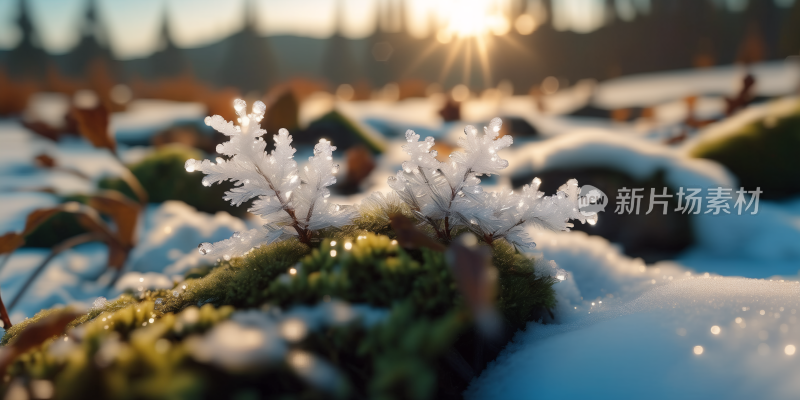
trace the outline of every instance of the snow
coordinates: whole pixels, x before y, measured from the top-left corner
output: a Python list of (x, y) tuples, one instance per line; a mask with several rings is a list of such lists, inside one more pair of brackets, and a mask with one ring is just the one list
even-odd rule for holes
[[(764, 398), (794, 398), (796, 363), (787, 346), (800, 346), (800, 330), (796, 314), (800, 307), (800, 284), (794, 279), (761, 280), (719, 276), (687, 268), (675, 262), (662, 262), (648, 267), (640, 260), (628, 258), (604, 239), (579, 232), (561, 233), (532, 231), (539, 253), (570, 272), (568, 279), (555, 285), (559, 302), (555, 323), (546, 325), (532, 322), (469, 387), (466, 398), (639, 398), (669, 399), (701, 397), (735, 399)], [(701, 355), (694, 354), (695, 345), (704, 348)], [(717, 335), (711, 332), (715, 325), (721, 329)]]
[[(688, 158), (683, 151), (662, 146), (642, 139), (626, 137), (599, 129), (587, 129), (582, 131), (556, 137), (548, 141), (528, 144), (514, 150), (508, 157), (510, 164), (508, 176), (518, 173), (539, 173), (560, 168), (605, 167), (623, 172), (636, 179), (645, 179), (660, 170), (664, 172), (665, 182), (673, 188), (699, 188), (704, 190), (718, 187), (739, 189), (738, 184), (734, 176), (720, 165), (709, 160)], [(714, 257), (732, 258), (738, 256), (751, 262), (757, 260), (800, 260), (800, 220), (796, 214), (786, 212), (781, 205), (761, 200), (758, 213), (752, 216), (749, 212), (713, 215), (705, 214), (706, 208), (699, 215), (692, 215), (692, 226), (698, 245)], [(614, 205), (610, 203), (605, 212), (614, 212)], [(691, 256), (692, 262), (696, 263), (704, 257)], [(787, 273), (783, 267), (776, 272)], [(613, 198), (617, 193), (606, 193)], [(591, 184), (591, 182), (579, 182), (579, 184)], [(599, 218), (602, 224), (602, 212)]]
[(28, 100), (27, 107), (25, 111), (24, 118), (29, 121), (38, 121), (43, 122), (52, 127), (62, 127), (65, 123), (65, 117), (69, 111), (70, 105), (70, 97), (61, 93), (55, 93), (43, 92), (33, 94)]
[(659, 170), (664, 170), (666, 182), (674, 187), (708, 188), (713, 187), (734, 187), (736, 183), (735, 177), (720, 165), (709, 160), (687, 158), (675, 150), (643, 139), (621, 135), (613, 131), (597, 128), (587, 128), (574, 131), (570, 134), (556, 137), (544, 142), (531, 143), (511, 149), (512, 154), (507, 156), (510, 166), (506, 176), (528, 171), (535, 173), (562, 168), (605, 167), (624, 172), (636, 179), (645, 179)]
[(0, 193), (0, 204), (3, 204), (3, 211), (0, 215), (0, 232), (6, 232), (13, 231), (20, 232), (24, 229), (27, 216), (31, 211), (41, 208), (51, 207), (59, 203), (56, 197), (48, 193), (30, 192), (13, 192), (11, 193)]
[(607, 109), (615, 109), (639, 106), (652, 106), (696, 95), (712, 95), (733, 97), (740, 90), (742, 79), (749, 71), (756, 79), (754, 94), (761, 96), (779, 96), (792, 94), (800, 81), (800, 70), (792, 61), (773, 61), (754, 64), (747, 68), (740, 65), (720, 66), (709, 68), (635, 75), (622, 77), (606, 81), (599, 85), (593, 99), (594, 104)]
[[(468, 388), (466, 398), (683, 398), (770, 399), (795, 398), (798, 391), (796, 350), (800, 343), (797, 312), (800, 308), (800, 197), (780, 202), (760, 200), (758, 215), (692, 215), (695, 245), (673, 259), (650, 265), (629, 257), (614, 243), (580, 232), (567, 233), (525, 229), (537, 245), (531, 253), (555, 262), (548, 268), (566, 273), (567, 279), (555, 285), (558, 301), (554, 322), (544, 325), (533, 321)], [(468, 122), (483, 127), (493, 116), (521, 117), (537, 128), (542, 137), (499, 151), (509, 164), (498, 179), (484, 179), (485, 187), (498, 191), (510, 188), (510, 175), (536, 173), (561, 168), (604, 167), (620, 170), (635, 178), (646, 178), (660, 169), (671, 188), (738, 187), (735, 177), (717, 163), (687, 157), (695, 146), (724, 137), (743, 124), (762, 119), (777, 118), (797, 106), (797, 97), (751, 106), (735, 116), (705, 128), (678, 147), (664, 147), (662, 137), (686, 117), (685, 96), (697, 95), (697, 118), (711, 118), (722, 114), (725, 96), (736, 94), (745, 69), (728, 65), (704, 70), (680, 71), (624, 77), (599, 83), (587, 81), (546, 97), (548, 110), (542, 114), (529, 96), (488, 95), (467, 100), (462, 106), (462, 122), (443, 122), (438, 113), (444, 97), (398, 101), (336, 102), (331, 95), (316, 95), (299, 106), (302, 126), (335, 108), (371, 134), (394, 131), (399, 137), (387, 137), (387, 151), (376, 158), (377, 168), (363, 184), (365, 191), (347, 198), (328, 197), (328, 201), (352, 204), (375, 190), (390, 191), (387, 180), (409, 156), (400, 147), (405, 129), (454, 143)], [(139, 223), (138, 242), (114, 288), (109, 288), (113, 272), (106, 271), (107, 248), (98, 242), (82, 245), (56, 256), (11, 312), (13, 323), (61, 303), (89, 307), (100, 297), (115, 298), (121, 291), (172, 287), (190, 269), (216, 262), (197, 251), (198, 243), (218, 241), (260, 226), (257, 222), (238, 219), (226, 213), (205, 214), (177, 201), (148, 205)], [(323, 388), (331, 384), (334, 371), (322, 360), (290, 347), (299, 335), (359, 318), (368, 326), (382, 321), (386, 311), (332, 301), (315, 306), (238, 312), (203, 336), (195, 336), (189, 349), (197, 360), (235, 369), (286, 361), (301, 377)], [(16, 122), (5, 120), (0, 122), (3, 145), (0, 149), (0, 233), (22, 230), (28, 212), (60, 203), (59, 196), (30, 190), (47, 185), (61, 195), (91, 192), (100, 177), (119, 173), (120, 165), (107, 151), (95, 149), (80, 138), (64, 138), (55, 143), (32, 134)], [(177, 122), (199, 123), (207, 114), (200, 104), (140, 100), (111, 118), (119, 141), (139, 142)], [(18, 249), (0, 270), (0, 288), (7, 304), (48, 253), (47, 249)], [(797, 86), (797, 68), (779, 61), (752, 65), (758, 96), (786, 95)], [(654, 106), (655, 122), (623, 123), (564, 115), (588, 104), (607, 109)], [(66, 99), (50, 93), (34, 96), (27, 117), (57, 124)], [(32, 159), (43, 152), (89, 176), (88, 182), (65, 172), (40, 170)], [(135, 159), (150, 150), (121, 146), (122, 159)], [(178, 316), (191, 323), (191, 307)]]
[[(339, 381), (336, 370), (325, 361), (304, 351), (290, 349), (292, 343), (300, 341), (310, 332), (317, 332), (325, 328), (345, 325), (356, 321), (365, 326), (371, 326), (384, 320), (388, 311), (358, 304), (353, 305), (334, 299), (313, 306), (296, 306), (284, 311), (276, 307), (268, 307), (262, 310), (251, 310), (234, 312), (230, 319), (217, 325), (204, 335), (191, 337), (186, 342), (187, 349), (197, 361), (214, 364), (233, 371), (245, 370), (278, 364), (285, 359), (298, 375), (320, 388), (330, 390)], [(178, 318), (185, 320), (185, 310)]]
[(139, 243), (131, 253), (126, 270), (141, 272), (159, 272), (168, 276), (181, 275), (195, 267), (212, 264), (216, 259), (204, 258), (196, 249), (201, 242), (221, 240), (231, 236), (234, 232), (247, 230), (247, 223), (225, 212), (219, 212), (213, 215), (199, 212), (182, 202), (176, 201), (168, 201), (158, 206), (151, 206), (144, 220), (144, 228), (141, 233)]
[[(26, 292), (19, 305), (10, 311), (12, 323), (32, 316), (40, 310), (60, 305), (74, 304), (86, 308), (99, 296), (114, 298), (127, 289), (135, 291), (172, 288), (190, 268), (211, 264), (214, 260), (203, 258), (197, 251), (197, 243), (229, 236), (233, 231), (243, 229), (247, 226), (245, 222), (224, 212), (213, 215), (199, 212), (182, 202), (170, 201), (162, 204), (148, 206), (140, 227), (140, 243), (130, 255), (122, 274), (112, 289), (108, 287), (115, 272), (106, 270), (105, 266), (108, 255), (106, 246), (100, 243), (85, 244), (66, 251), (55, 257), (40, 276)], [(16, 296), (22, 284), (47, 255), (50, 250), (23, 248), (14, 252), (0, 271), (0, 288), (6, 305)]]
[(797, 372), (794, 350), (800, 343), (800, 332), (796, 315), (800, 286), (795, 282), (759, 281), (741, 278), (697, 277), (670, 283), (649, 291), (632, 301), (615, 305), (614, 300), (607, 300), (608, 306), (598, 307), (595, 312), (559, 325), (533, 325), (515, 338), (515, 342), (471, 387), (465, 398), (596, 398), (600, 397), (666, 399), (687, 398), (770, 399), (795, 398), (799, 387), (794, 377)]
[[(68, 250), (51, 260), (47, 267), (25, 293), (17, 306), (9, 310), (11, 321), (15, 323), (33, 315), (43, 309), (50, 308), (57, 305), (75, 304), (84, 308), (99, 296), (105, 296), (107, 291), (102, 281), (98, 281), (104, 270), (108, 255), (106, 247), (99, 243), (90, 243)], [(27, 280), (33, 271), (45, 258), (50, 251), (43, 249), (33, 249), (23, 248), (14, 252), (0, 272), (0, 285), (5, 305), (9, 307), (11, 299), (17, 297), (22, 284)]]
[(793, 96), (789, 96), (775, 100), (760, 104), (753, 105), (730, 117), (721, 121), (708, 126), (702, 130), (696, 135), (682, 144), (681, 149), (687, 154), (691, 153), (696, 147), (701, 146), (707, 143), (720, 140), (740, 132), (740, 127), (759, 121), (763, 121), (776, 120), (797, 111), (800, 107), (800, 98)]
[(130, 102), (124, 112), (111, 114), (110, 129), (114, 133), (117, 140), (121, 142), (139, 142), (146, 141), (151, 136), (159, 131), (179, 123), (194, 123), (200, 126), (206, 115), (206, 107), (199, 103), (186, 103), (163, 100), (145, 99), (138, 99)]

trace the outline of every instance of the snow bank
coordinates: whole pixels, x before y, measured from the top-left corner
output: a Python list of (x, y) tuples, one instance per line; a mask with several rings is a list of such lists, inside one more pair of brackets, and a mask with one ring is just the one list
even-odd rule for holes
[(652, 399), (702, 398), (748, 399), (795, 399), (800, 383), (795, 378), (799, 372), (796, 350), (800, 343), (800, 327), (797, 323), (797, 311), (800, 307), (800, 283), (702, 276), (675, 281), (650, 290), (633, 300), (625, 302), (606, 301), (604, 305), (565, 324), (547, 325), (530, 324), (483, 374), (474, 381), (466, 393), (467, 399), (498, 398), (583, 399), (587, 398)]
[(673, 149), (637, 138), (618, 134), (608, 130), (593, 128), (585, 128), (568, 135), (559, 136), (546, 141), (511, 147), (510, 154), (505, 153), (509, 162), (509, 167), (504, 175), (510, 176), (520, 172), (531, 171), (535, 173), (556, 169), (565, 168), (573, 169), (591, 167), (611, 168), (623, 172), (636, 179), (643, 179), (653, 175), (658, 170), (664, 170), (666, 182), (673, 187), (707, 188), (714, 187), (732, 187), (736, 185), (736, 180), (724, 167), (712, 161), (687, 158)]
[(752, 105), (732, 116), (710, 125), (701, 130), (689, 140), (683, 143), (681, 149), (686, 155), (691, 154), (694, 149), (710, 142), (718, 141), (739, 133), (744, 126), (760, 121), (764, 121), (775, 120), (800, 111), (800, 98), (796, 97), (786, 97), (780, 99), (761, 104)]
[[(46, 268), (28, 289), (15, 307), (9, 310), (12, 323), (18, 322), (42, 310), (58, 305), (75, 304), (82, 307), (88, 307), (98, 296), (107, 296), (107, 280), (97, 280), (104, 272), (108, 255), (106, 246), (99, 243), (90, 243), (68, 250), (51, 260)], [(15, 251), (0, 272), (0, 287), (6, 307), (18, 294), (24, 282), (29, 278), (33, 271), (45, 258), (50, 251), (45, 249), (23, 249)]]
[(553, 232), (531, 229), (530, 233), (538, 245), (535, 252), (569, 272), (568, 279), (555, 285), (558, 301), (555, 324), (543, 325), (532, 322), (471, 385), (465, 394), (467, 399), (496, 398), (583, 399), (588, 398), (651, 399), (706, 398), (744, 399), (759, 398), (771, 399), (794, 398), (799, 387), (793, 377), (800, 372), (794, 353), (800, 345), (800, 327), (797, 323), (797, 312), (800, 308), (800, 284), (795, 280), (761, 280), (715, 276), (701, 269), (691, 270), (675, 262), (661, 262), (647, 267), (641, 260), (627, 257), (605, 239), (580, 232)]
[(15, 193), (6, 193), (0, 194), (0, 202), (3, 206), (0, 212), (0, 235), (12, 231), (19, 232), (23, 231), (28, 214), (35, 209), (50, 207), (55, 205), (59, 202), (56, 197), (48, 193), (32, 192), (19, 192)]
[[(608, 109), (652, 106), (695, 95), (733, 96), (740, 90), (743, 78), (748, 70), (742, 65), (729, 65), (702, 69), (697, 69), (634, 75), (608, 80), (598, 85), (593, 101), (595, 105)], [(800, 81), (800, 70), (793, 62), (773, 61), (749, 65), (749, 71), (757, 79), (754, 91), (756, 95), (771, 97), (792, 94)]]
[(117, 140), (121, 142), (138, 142), (145, 141), (151, 136), (161, 130), (178, 123), (197, 123), (199, 127), (207, 114), (206, 107), (199, 103), (177, 102), (164, 100), (140, 99), (129, 103), (125, 111), (112, 114), (110, 122), (110, 130), (114, 133)]
[[(720, 187), (738, 190), (739, 186), (734, 176), (718, 163), (709, 160), (688, 158), (683, 150), (676, 150), (640, 139), (619, 135), (600, 129), (586, 129), (576, 133), (556, 137), (549, 140), (511, 148), (511, 154), (507, 156), (510, 164), (508, 176), (516, 174), (534, 174), (561, 168), (576, 169), (590, 167), (610, 168), (623, 172), (636, 179), (643, 179), (653, 175), (658, 169), (664, 171), (667, 184), (674, 188), (701, 188), (706, 196), (706, 189)], [(759, 260), (800, 260), (800, 217), (785, 212), (781, 205), (760, 200), (758, 214), (752, 216), (748, 210), (739, 216), (731, 201), (731, 214), (705, 214), (706, 206), (699, 215), (692, 215), (692, 225), (697, 245), (717, 257), (732, 258), (742, 257), (758, 265)], [(611, 200), (605, 212), (614, 212), (616, 193), (607, 193)], [(782, 269), (776, 273), (783, 274), (795, 272)], [(603, 221), (601, 212), (598, 224)], [(593, 182), (578, 182), (583, 185)]]
[(140, 241), (131, 254), (125, 271), (148, 272), (158, 272), (170, 276), (183, 274), (193, 267), (212, 264), (216, 260), (201, 256), (197, 249), (199, 243), (225, 239), (231, 236), (234, 232), (249, 229), (244, 221), (225, 212), (219, 212), (213, 215), (200, 212), (180, 201), (168, 201), (156, 206), (150, 206), (140, 234)]
[[(66, 251), (54, 258), (26, 292), (18, 305), (10, 311), (13, 322), (17, 322), (42, 310), (58, 305), (75, 304), (86, 308), (99, 296), (114, 298), (124, 291), (171, 288), (174, 282), (182, 280), (182, 275), (192, 267), (210, 264), (216, 260), (203, 258), (197, 250), (198, 243), (229, 237), (234, 231), (247, 229), (245, 222), (224, 212), (212, 215), (199, 212), (182, 202), (171, 201), (148, 207), (139, 230), (140, 243), (131, 254), (125, 269), (113, 288), (108, 287), (115, 271), (106, 271), (107, 249), (104, 244), (96, 243), (85, 244)], [(22, 285), (50, 252), (46, 249), (23, 249), (15, 251), (0, 272), (0, 290), (7, 305), (17, 294)], [(16, 204), (34, 206), (28, 198), (17, 202), (3, 201), (6, 205)], [(0, 222), (1, 226), (15, 226), (24, 223), (24, 213), (21, 221)]]

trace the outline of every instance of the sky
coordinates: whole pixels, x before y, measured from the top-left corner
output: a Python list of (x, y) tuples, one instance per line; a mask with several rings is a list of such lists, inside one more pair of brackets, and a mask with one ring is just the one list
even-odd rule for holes
[[(360, 38), (370, 35), (375, 26), (377, 0), (114, 0), (98, 0), (100, 18), (104, 24), (112, 50), (118, 58), (127, 59), (147, 56), (158, 48), (164, 17), (168, 15), (172, 39), (180, 47), (188, 48), (197, 47), (217, 41), (241, 29), (247, 4), (251, 4), (259, 32), (265, 35), (288, 34), (321, 38), (330, 36), (335, 30), (337, 2), (343, 2), (342, 33), (349, 38)], [(66, 53), (77, 43), (83, 33), (81, 23), (89, 0), (26, 0), (38, 35), (36, 43), (53, 54)], [(470, 7), (478, 3), (487, 3), (501, 11), (509, 6), (508, 0), (405, 0), (408, 28), (412, 35), (423, 37), (428, 35), (432, 14), (441, 21), (458, 8)], [(602, 26), (605, 19), (604, 0), (554, 0), (552, 21), (556, 29), (590, 32)], [(0, 49), (13, 48), (21, 36), (15, 22), (18, 12), (19, 0), (0, 0)], [(649, 0), (616, 0), (616, 13), (623, 19), (630, 19), (649, 10)], [(743, 9), (748, 0), (713, 0), (728, 6), (731, 10)], [(794, 0), (773, 0), (779, 5), (790, 6)], [(531, 10), (538, 0), (528, 0)]]

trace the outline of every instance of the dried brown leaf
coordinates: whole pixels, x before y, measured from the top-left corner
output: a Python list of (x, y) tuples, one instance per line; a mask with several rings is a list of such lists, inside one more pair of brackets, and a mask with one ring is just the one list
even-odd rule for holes
[(122, 242), (116, 233), (112, 232), (104, 221), (100, 217), (95, 210), (89, 207), (83, 207), (82, 211), (75, 213), (79, 223), (86, 229), (91, 232), (98, 234), (109, 248), (108, 266), (115, 269), (122, 269), (129, 253), (133, 245), (128, 245)]
[(458, 288), (464, 297), (482, 333), (490, 336), (496, 334), (500, 326), (499, 315), (493, 306), (497, 287), (497, 271), (491, 264), (491, 252), (487, 246), (469, 246), (465, 244), (465, 240), (455, 240), (449, 247), (446, 254), (448, 262), (452, 271)]
[(56, 166), (56, 162), (55, 159), (48, 155), (43, 153), (38, 155), (34, 158), (35, 163), (39, 166), (45, 168), (52, 168)]
[(494, 298), (495, 280), (491, 264), (491, 254), (488, 247), (468, 247), (454, 240), (446, 253), (458, 287), (467, 300), (467, 304), (473, 309), (484, 308), (491, 305)]
[(401, 247), (410, 249), (427, 248), (432, 250), (441, 252), (445, 251), (446, 247), (418, 229), (414, 221), (401, 214), (392, 214), (390, 218), (391, 225), (396, 234), (396, 238)]
[(461, 107), (460, 103), (455, 101), (449, 98), (443, 107), (443, 108), (439, 110), (439, 115), (447, 122), (460, 120), (461, 116), (460, 111)]
[(15, 232), (10, 232), (0, 237), (0, 254), (3, 254), (12, 252), (23, 245), (25, 241), (23, 236)]
[(370, 151), (363, 145), (357, 145), (347, 150), (346, 155), (347, 171), (345, 181), (345, 186), (357, 189), (361, 183), (372, 171), (376, 165), (373, 157)]
[(72, 107), (71, 115), (77, 123), (79, 133), (96, 147), (109, 149), (114, 154), (116, 150), (116, 145), (115, 140), (109, 132), (109, 112), (102, 104), (98, 104), (95, 108), (84, 108)]
[(16, 339), (11, 346), (6, 346), (5, 350), (0, 357), (0, 374), (4, 374), (7, 368), (16, 357), (25, 352), (40, 345), (48, 339), (55, 336), (63, 334), (69, 323), (82, 314), (69, 310), (65, 310), (48, 316), (26, 327), (16, 336)]
[(64, 210), (65, 207), (72, 203), (68, 203), (57, 207), (37, 209), (33, 211), (28, 215), (24, 229), (22, 235), (26, 235), (32, 232), (40, 225), (56, 214)]
[(135, 243), (135, 230), (138, 217), (141, 208), (139, 204), (130, 200), (126, 197), (118, 192), (110, 191), (105, 191), (98, 195), (92, 196), (89, 200), (89, 206), (95, 209), (101, 213), (109, 216), (115, 222), (117, 229), (117, 238), (122, 245), (128, 247), (132, 247)]

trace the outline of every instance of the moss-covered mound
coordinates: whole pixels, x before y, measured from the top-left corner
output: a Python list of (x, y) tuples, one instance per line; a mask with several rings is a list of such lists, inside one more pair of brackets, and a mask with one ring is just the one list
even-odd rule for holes
[(793, 112), (777, 116), (767, 116), (740, 126), (733, 131), (712, 139), (702, 140), (691, 150), (691, 155), (695, 157), (711, 159), (721, 163), (738, 177), (741, 186), (748, 190), (754, 190), (759, 186), (763, 192), (762, 198), (777, 199), (800, 194), (800, 177), (797, 173), (800, 168), (800, 159), (797, 155), (797, 151), (800, 147), (800, 105)]
[[(148, 193), (150, 202), (160, 203), (169, 200), (180, 200), (194, 207), (200, 211), (212, 213), (219, 211), (225, 211), (237, 216), (245, 216), (247, 207), (234, 207), (222, 199), (224, 192), (230, 189), (231, 184), (222, 184), (206, 187), (202, 185), (202, 174), (186, 174), (185, 163), (189, 158), (200, 159), (206, 158), (199, 150), (176, 144), (161, 147), (138, 163), (128, 167)], [(106, 178), (99, 183), (99, 188), (117, 190), (136, 200), (134, 193), (122, 179), (116, 178)]]
[[(542, 181), (540, 189), (546, 193), (554, 193), (558, 188), (559, 183), (575, 177), (581, 184), (588, 184), (598, 188), (609, 197), (605, 211), (598, 216), (602, 222), (595, 225), (576, 223), (573, 229), (604, 237), (610, 241), (622, 245), (625, 253), (633, 257), (640, 257), (649, 263), (672, 258), (693, 243), (693, 238), (690, 215), (675, 211), (677, 203), (676, 189), (669, 187), (665, 180), (663, 170), (643, 179), (636, 179), (624, 172), (612, 169), (598, 167), (596, 168), (556, 169), (533, 174), (529, 174), (512, 177), (512, 184), (517, 187), (530, 183), (534, 176), (538, 176)], [(624, 188), (643, 188), (637, 194), (642, 196), (638, 215), (626, 213), (619, 214), (615, 212), (618, 190)], [(655, 189), (655, 194), (661, 194), (664, 187), (673, 197), (668, 199), (668, 213), (663, 215), (663, 206), (656, 204), (650, 214), (645, 214), (649, 210), (651, 189)]]
[(306, 130), (297, 132), (293, 134), (293, 138), (299, 143), (315, 144), (320, 137), (324, 137), (336, 144), (337, 149), (342, 150), (346, 150), (352, 147), (361, 145), (366, 147), (372, 152), (377, 154), (386, 151), (386, 144), (383, 138), (373, 132), (368, 131), (337, 111), (331, 111), (311, 123)]
[[(58, 212), (40, 225), (25, 237), (25, 247), (30, 247), (51, 248), (72, 237), (89, 232), (79, 222), (74, 213)], [(88, 196), (77, 195), (79, 196), (68, 196), (61, 199), (62, 203), (70, 202), (72, 201), (85, 204), (88, 202)]]
[[(238, 398), (349, 398), (398, 399), (459, 398), (468, 381), (496, 355), (513, 332), (545, 314), (555, 304), (552, 278), (535, 275), (535, 261), (516, 253), (511, 247), (498, 241), (492, 249), (492, 263), (498, 273), (496, 306), (505, 326), (503, 337), (491, 341), (478, 335), (470, 311), (452, 273), (460, 266), (447, 264), (445, 254), (428, 249), (404, 250), (389, 236), (377, 235), (359, 229), (378, 222), (361, 218), (362, 226), (333, 234), (334, 240), (324, 239), (313, 249), (292, 239), (256, 249), (243, 257), (223, 261), (203, 276), (186, 279), (172, 289), (127, 294), (99, 306), (71, 323), (73, 329), (16, 358), (9, 368), (5, 388), (52, 385), (56, 398), (171, 398)], [(48, 310), (8, 330), (1, 342), (12, 346), (26, 328), (56, 311)]]

